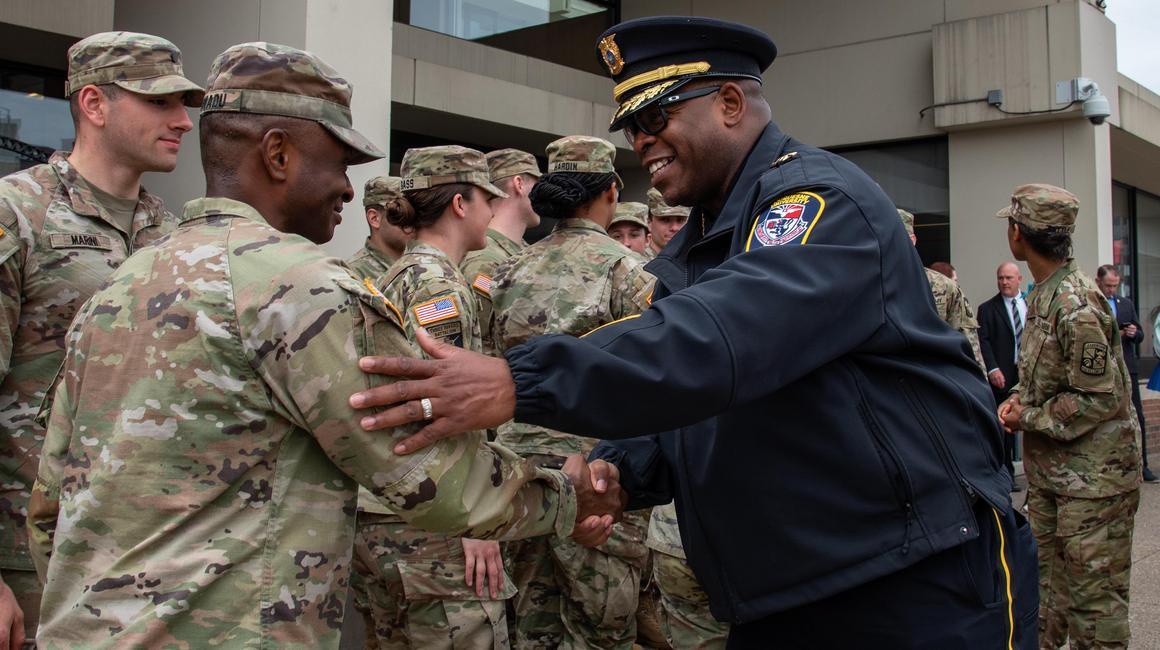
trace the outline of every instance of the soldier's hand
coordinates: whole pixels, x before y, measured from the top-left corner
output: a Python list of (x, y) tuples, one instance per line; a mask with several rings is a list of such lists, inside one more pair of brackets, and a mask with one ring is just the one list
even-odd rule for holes
[(399, 442), (394, 449), (396, 454), (405, 455), (424, 448), (444, 438), (470, 431), (495, 427), (511, 419), (515, 411), (515, 385), (506, 361), (501, 358), (493, 358), (440, 342), (420, 328), (417, 333), (418, 343), (433, 360), (424, 360), (406, 357), (363, 357), (358, 364), (364, 372), (388, 375), (404, 379), (395, 383), (362, 391), (351, 396), (349, 403), (354, 408), (388, 407), (383, 411), (363, 417), (359, 423), (365, 430), (372, 431), (424, 420), (421, 400), (427, 398), (430, 402), (432, 416), (427, 425), (415, 434)]
[[(627, 495), (619, 485), (619, 473), (616, 467), (600, 459), (589, 465), (579, 454), (568, 457), (563, 470), (570, 478), (576, 491), (577, 507), (577, 524), (573, 532), (573, 539), (586, 546), (596, 546), (606, 541), (612, 530), (612, 524), (620, 519), (627, 501)], [(595, 522), (591, 518), (599, 518), (599, 525)]]
[(499, 543), (492, 541), (475, 540), (464, 538), (461, 541), (465, 556), (465, 581), (467, 586), (474, 586), (476, 595), (482, 598), (486, 587), (492, 600), (498, 599), (500, 591), (502, 591), (504, 575), (502, 558)]
[(24, 615), (12, 591), (4, 582), (0, 579), (0, 650), (18, 650), (25, 641), (24, 626)]
[(1000, 390), (1004, 388), (1006, 383), (1005, 378), (1001, 370), (996, 369), (988, 373), (988, 379), (992, 386)]
[(1000, 405), (997, 410), (998, 417), (1005, 431), (1012, 434), (1020, 429), (1020, 419), (1023, 408), (1018, 393), (1011, 396)]

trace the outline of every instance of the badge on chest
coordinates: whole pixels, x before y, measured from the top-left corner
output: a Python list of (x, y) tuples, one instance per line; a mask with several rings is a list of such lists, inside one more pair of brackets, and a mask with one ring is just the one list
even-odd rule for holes
[(819, 195), (811, 192), (797, 192), (777, 198), (764, 212), (759, 214), (755, 221), (745, 249), (749, 250), (755, 246), (779, 246), (797, 242), (805, 244), (813, 228), (820, 218), (824, 210), (825, 202)]

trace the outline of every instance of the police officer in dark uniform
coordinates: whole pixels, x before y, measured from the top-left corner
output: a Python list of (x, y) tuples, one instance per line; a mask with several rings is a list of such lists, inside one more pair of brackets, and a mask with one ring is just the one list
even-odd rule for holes
[[(659, 278), (651, 307), (639, 316), (598, 329), (584, 337), (544, 336), (510, 349), (503, 360), (486, 360), (425, 341), (436, 362), (364, 360), (363, 368), (419, 379), (354, 396), (355, 407), (395, 403), (394, 407), (363, 420), (368, 429), (421, 419), (419, 398), (430, 398), (432, 421), (403, 452), (461, 430), (495, 425), (506, 418), (612, 439), (649, 434), (596, 447), (593, 478), (618, 479), (634, 509), (676, 500), (684, 547), (718, 619), (732, 623), (730, 648), (1034, 648), (1038, 602), (1034, 545), (1023, 517), (1012, 510), (993, 398), (964, 339), (937, 317), (921, 264), (887, 195), (853, 163), (780, 133), (761, 94), (761, 75), (777, 53), (767, 35), (742, 25), (703, 18), (659, 17), (629, 21), (608, 29), (597, 45), (615, 84), (613, 130), (622, 128), (668, 204), (695, 206), (688, 224), (646, 268)], [(617, 410), (625, 394), (657, 408)]]

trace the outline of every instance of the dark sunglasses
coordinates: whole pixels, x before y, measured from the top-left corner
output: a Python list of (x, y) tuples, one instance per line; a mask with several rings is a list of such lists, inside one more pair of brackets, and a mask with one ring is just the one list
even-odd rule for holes
[(623, 129), (624, 134), (629, 143), (632, 143), (639, 132), (643, 132), (650, 135), (656, 135), (666, 128), (668, 120), (668, 114), (665, 109), (666, 106), (708, 95), (717, 92), (722, 86), (715, 86), (702, 88), (683, 93), (679, 93), (667, 96), (630, 116)]

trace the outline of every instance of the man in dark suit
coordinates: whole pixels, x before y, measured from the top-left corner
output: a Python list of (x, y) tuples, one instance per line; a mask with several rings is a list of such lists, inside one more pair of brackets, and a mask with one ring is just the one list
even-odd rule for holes
[[(977, 314), (980, 344), (989, 382), (997, 404), (1007, 398), (1010, 391), (1018, 382), (1018, 368), (1019, 344), (1026, 318), (1026, 304), (1020, 293), (1022, 277), (1017, 264), (1007, 261), (997, 268), (997, 277), (998, 294), (980, 305)], [(1015, 435), (1006, 435), (1004, 439), (1005, 463), (1014, 480), (1013, 458), (1016, 440)], [(1013, 481), (1013, 491), (1022, 491), (1021, 487)]]
[(1097, 283), (1107, 300), (1119, 326), (1125, 362), (1131, 375), (1132, 399), (1140, 424), (1144, 468), (1143, 473), (1144, 480), (1148, 482), (1156, 482), (1157, 478), (1148, 468), (1145, 420), (1141, 403), (1139, 386), (1137, 345), (1144, 339), (1144, 333), (1139, 323), (1135, 306), (1131, 300), (1117, 294), (1122, 279), (1113, 265), (1104, 265), (1099, 267), (1097, 274)]

